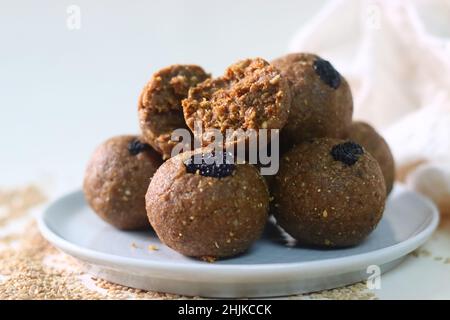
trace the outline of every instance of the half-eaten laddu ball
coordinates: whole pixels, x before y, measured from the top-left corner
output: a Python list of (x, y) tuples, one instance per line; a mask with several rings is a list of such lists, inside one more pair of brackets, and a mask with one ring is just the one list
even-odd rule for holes
[(172, 132), (177, 129), (187, 129), (184, 119), (181, 101), (188, 96), (188, 90), (210, 77), (201, 67), (194, 65), (173, 65), (168, 67), (164, 68), (153, 74), (150, 80), (143, 89), (139, 99), (138, 108), (140, 126), (144, 139), (148, 143), (166, 159), (171, 156), (171, 151), (178, 142), (171, 139)]
[[(223, 76), (213, 79), (209, 79), (189, 90), (189, 95), (183, 102), (184, 117), (189, 128), (193, 131), (198, 123), (204, 134), (213, 129), (225, 134), (227, 130), (236, 131), (240, 129), (244, 131), (253, 130), (258, 134), (260, 129), (282, 129), (287, 120), (290, 106), (290, 90), (286, 79), (281, 75), (279, 70), (261, 58), (241, 60), (227, 68)], [(211, 141), (205, 136), (196, 136), (204, 145), (208, 145)], [(246, 137), (235, 137), (238, 142), (246, 139)]]

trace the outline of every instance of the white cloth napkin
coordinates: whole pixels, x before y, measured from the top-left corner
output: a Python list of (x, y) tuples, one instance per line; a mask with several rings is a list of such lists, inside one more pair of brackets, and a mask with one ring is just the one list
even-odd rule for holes
[(339, 0), (332, 1), (304, 28), (297, 33), (290, 44), (289, 51), (294, 52), (301, 51), (314, 52), (331, 61), (348, 80), (352, 88), (355, 106), (355, 118), (367, 121), (376, 127), (384, 136), (392, 148), (399, 172), (407, 170), (405, 182), (408, 186), (425, 194), (438, 203), (449, 202), (450, 196), (450, 0), (415, 0), (411, 1), (399, 0)]

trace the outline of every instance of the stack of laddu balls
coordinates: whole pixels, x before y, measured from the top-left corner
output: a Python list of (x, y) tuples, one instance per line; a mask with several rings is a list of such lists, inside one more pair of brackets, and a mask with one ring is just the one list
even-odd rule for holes
[[(96, 150), (87, 167), (84, 182), (85, 197), (94, 211), (106, 221), (118, 228), (127, 230), (153, 228), (163, 243), (184, 255), (201, 258), (221, 258), (233, 256), (246, 251), (260, 236), (271, 212), (281, 227), (301, 245), (332, 248), (357, 245), (367, 237), (381, 219), (387, 195), (391, 191), (394, 178), (394, 162), (388, 146), (381, 136), (367, 123), (352, 121), (353, 105), (351, 91), (346, 81), (329, 62), (313, 54), (295, 53), (278, 58), (270, 63), (260, 58), (242, 60), (228, 67), (221, 77), (213, 78), (200, 67), (193, 65), (173, 65), (156, 72), (144, 88), (139, 98), (138, 111), (142, 136), (120, 136), (109, 139)], [(172, 131), (179, 128), (194, 129), (195, 121), (201, 121), (203, 129), (219, 129), (222, 133), (227, 129), (281, 129), (280, 143), (282, 152), (279, 172), (270, 179), (264, 179), (254, 165), (237, 163), (223, 154), (223, 164), (210, 163), (211, 152), (204, 148), (188, 151), (169, 158), (176, 143), (170, 140)], [(194, 162), (194, 156), (200, 156), (202, 163)]]

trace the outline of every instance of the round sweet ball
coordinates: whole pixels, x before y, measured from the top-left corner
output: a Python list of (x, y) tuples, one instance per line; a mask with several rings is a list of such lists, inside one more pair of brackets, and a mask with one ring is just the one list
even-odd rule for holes
[(161, 241), (168, 246), (184, 255), (205, 259), (230, 257), (246, 251), (254, 241), (260, 237), (268, 217), (269, 197), (266, 183), (254, 166), (247, 164), (235, 164), (229, 160), (225, 153), (216, 153), (198, 149), (194, 151), (182, 153), (166, 161), (155, 174), (149, 186), (146, 197), (146, 205), (149, 220)]
[(188, 96), (189, 89), (210, 77), (200, 66), (194, 65), (172, 65), (155, 72), (142, 91), (139, 98), (138, 107), (139, 120), (143, 138), (157, 151), (162, 154), (164, 159), (170, 158), (172, 150), (177, 143), (171, 139), (172, 132), (177, 129), (184, 129), (188, 130), (184, 120), (182, 105), (182, 100)]
[(147, 144), (143, 143), (141, 138), (131, 135), (112, 137), (99, 146), (92, 156), (86, 168), (83, 186), (85, 198), (92, 209), (104, 220), (117, 228), (127, 230), (140, 229), (149, 227), (145, 206), (145, 196), (148, 186), (153, 175), (162, 162), (161, 156)]
[(387, 194), (389, 194), (392, 190), (395, 178), (395, 162), (389, 146), (383, 137), (377, 133), (375, 129), (367, 123), (359, 121), (354, 121), (350, 129), (349, 138), (350, 139), (361, 145), (378, 161), (386, 183)]
[(386, 195), (386, 190), (383, 176), (377, 161), (359, 145), (354, 142), (328, 138), (321, 138), (309, 141), (294, 147), (281, 158), (279, 172), (273, 184), (274, 212), (278, 224), (289, 234), (303, 244), (324, 247), (342, 247), (355, 245), (361, 242), (374, 230), (381, 218), (384, 210)]
[(314, 54), (302, 53), (292, 53), (276, 59), (272, 63), (288, 81), (291, 91), (291, 107), (288, 121), (281, 133), (281, 141), (284, 150), (288, 149), (293, 145), (314, 138), (326, 137), (337, 138), (345, 138), (352, 121), (353, 103), (350, 87), (342, 75), (333, 67), (331, 63)]
[[(223, 76), (206, 80), (189, 91), (188, 97), (182, 102), (184, 115), (186, 123), (191, 130), (195, 130), (197, 124), (201, 124), (202, 131), (218, 130), (225, 135), (226, 131), (253, 130), (258, 134), (260, 129), (281, 129), (287, 121), (290, 105), (290, 92), (287, 80), (281, 75), (279, 71), (262, 58), (255, 58), (238, 61), (227, 68)], [(203, 136), (199, 136), (204, 146), (212, 142)]]

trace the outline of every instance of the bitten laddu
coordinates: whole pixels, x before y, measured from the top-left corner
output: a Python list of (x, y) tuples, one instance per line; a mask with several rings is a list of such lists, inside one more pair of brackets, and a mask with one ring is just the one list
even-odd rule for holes
[(184, 119), (181, 101), (187, 97), (190, 88), (210, 77), (201, 67), (194, 65), (173, 65), (168, 67), (164, 68), (153, 74), (150, 80), (143, 89), (139, 98), (138, 107), (139, 120), (142, 133), (144, 139), (148, 143), (166, 159), (171, 156), (171, 151), (178, 141), (171, 141), (171, 135), (173, 130), (181, 128), (187, 129)]
[[(290, 106), (290, 91), (287, 81), (276, 68), (261, 58), (241, 60), (227, 68), (223, 76), (213, 79), (209, 79), (190, 89), (188, 97), (182, 102), (185, 122), (192, 131), (198, 122), (204, 132), (213, 129), (219, 130), (224, 135), (227, 129), (235, 131), (241, 129), (245, 131), (251, 129), (258, 133), (260, 129), (282, 129), (287, 120)], [(204, 137), (197, 137), (204, 145), (208, 145), (211, 141)]]

